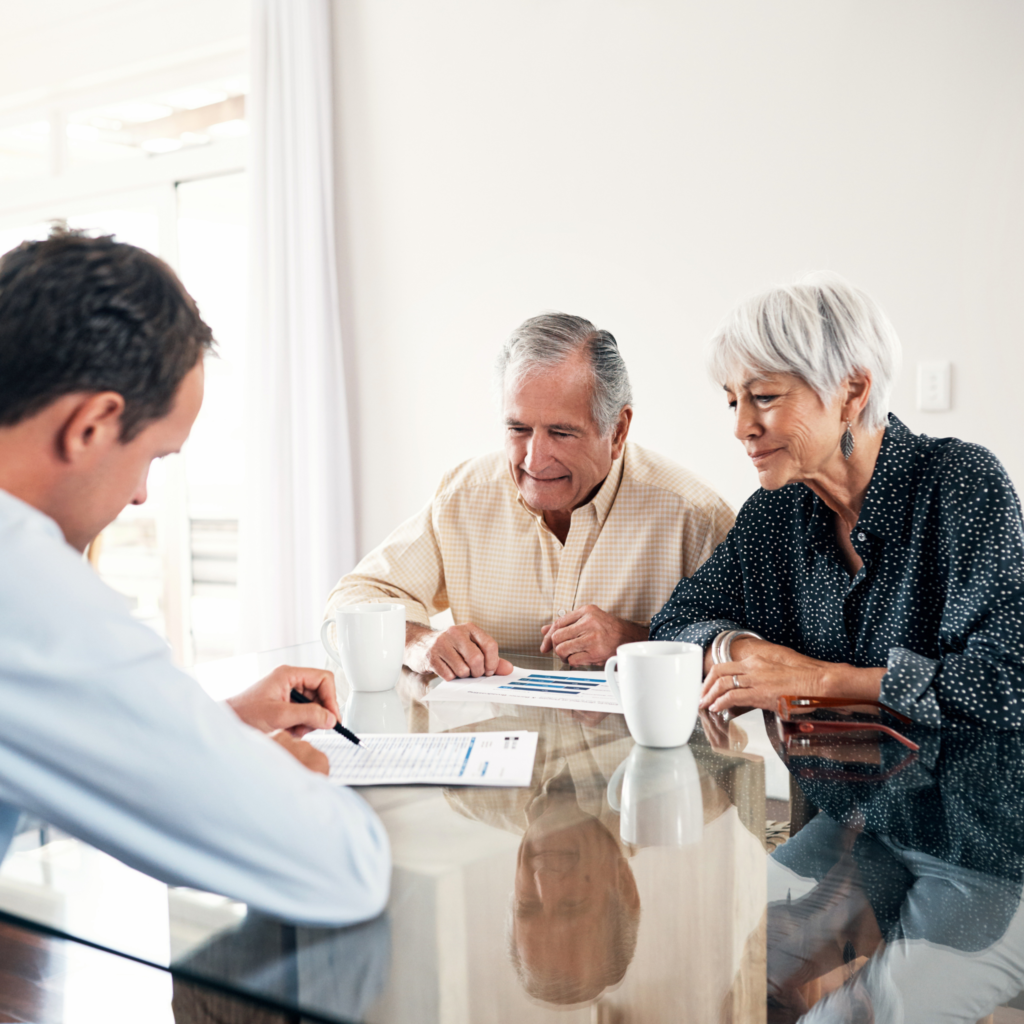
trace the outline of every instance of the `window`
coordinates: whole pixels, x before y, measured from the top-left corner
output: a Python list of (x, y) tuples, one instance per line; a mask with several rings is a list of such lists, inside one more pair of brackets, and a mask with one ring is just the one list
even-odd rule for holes
[(246, 305), (245, 78), (237, 74), (183, 85), (171, 90), (29, 120), (20, 126), (0, 130), (0, 179), (8, 182), (0, 199), (0, 254), (25, 239), (45, 238), (54, 222), (114, 236), (160, 255), (177, 270), (218, 340), (217, 354), (206, 361), (206, 398), (191, 438), (180, 456), (171, 456), (152, 466), (147, 504), (126, 509), (102, 534), (92, 554), (100, 575), (127, 598), (133, 614), (169, 640), (181, 665), (236, 653), (238, 632), (237, 543), (244, 453), (241, 414)]
[(245, 455), (242, 416), (247, 290), (246, 175), (237, 174), (178, 184), (179, 274), (215, 333), (218, 354), (206, 361), (206, 398), (184, 453), (189, 525), (191, 634), (196, 662), (237, 653), (238, 617), (237, 568), (238, 532)]

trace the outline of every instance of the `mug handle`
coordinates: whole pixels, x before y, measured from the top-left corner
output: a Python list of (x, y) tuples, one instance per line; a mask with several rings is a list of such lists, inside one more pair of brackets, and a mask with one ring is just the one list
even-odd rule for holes
[(605, 663), (604, 670), (608, 684), (617, 702), (622, 708), (623, 704), (618, 686), (615, 677), (617, 669), (617, 656), (611, 656)]
[(330, 626), (334, 623), (334, 619), (327, 619), (322, 624), (320, 635), (322, 644), (330, 657), (337, 663), (341, 665), (340, 655), (337, 649), (331, 641), (328, 630)]
[(615, 770), (609, 780), (606, 793), (608, 802), (612, 809), (617, 813), (621, 813), (621, 806), (617, 799), (620, 782), (625, 769), (627, 758), (622, 761)]

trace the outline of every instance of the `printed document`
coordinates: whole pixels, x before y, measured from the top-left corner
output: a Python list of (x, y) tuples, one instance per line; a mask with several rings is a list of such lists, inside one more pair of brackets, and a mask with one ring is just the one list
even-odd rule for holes
[(436, 785), (524, 787), (531, 783), (538, 733), (524, 731), (464, 733), (364, 734), (358, 746), (331, 730), (317, 730), (304, 738), (328, 756), (330, 764), (330, 780), (342, 786), (427, 784)]
[(433, 687), (425, 699), (429, 701), (458, 701), (485, 700), (493, 702), (615, 713), (623, 713), (611, 690), (603, 672), (564, 671), (543, 671), (515, 668), (511, 674), (440, 682)]

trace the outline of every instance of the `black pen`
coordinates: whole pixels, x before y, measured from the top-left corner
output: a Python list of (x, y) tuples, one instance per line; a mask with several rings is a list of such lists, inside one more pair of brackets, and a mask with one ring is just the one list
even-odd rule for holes
[[(361, 741), (358, 736), (346, 728), (339, 721), (333, 726), (334, 730), (356, 745), (359, 745)], [(312, 699), (293, 688), (291, 691), (290, 699), (292, 703), (302, 704), (313, 703)]]

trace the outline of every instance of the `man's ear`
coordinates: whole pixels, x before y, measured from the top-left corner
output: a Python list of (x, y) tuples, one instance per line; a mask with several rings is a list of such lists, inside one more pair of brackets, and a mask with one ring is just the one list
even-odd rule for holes
[(121, 393), (106, 391), (85, 396), (74, 408), (59, 433), (57, 441), (59, 458), (64, 462), (73, 463), (94, 457), (100, 453), (109, 450), (112, 444), (121, 442), (121, 417), (125, 407), (125, 401)]
[(630, 427), (633, 411), (630, 406), (625, 406), (620, 412), (618, 420), (613, 429), (612, 440), (612, 456), (613, 460), (621, 456), (628, 433)]

